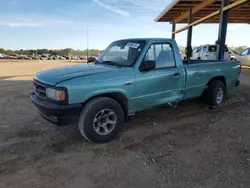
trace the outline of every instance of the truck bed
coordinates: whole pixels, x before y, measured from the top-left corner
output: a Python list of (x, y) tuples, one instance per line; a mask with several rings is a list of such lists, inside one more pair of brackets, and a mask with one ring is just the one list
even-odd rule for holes
[(183, 63), (186, 71), (185, 94), (184, 98), (186, 99), (196, 97), (197, 93), (201, 95), (210, 80), (215, 77), (224, 77), (225, 79), (225, 83), (227, 87), (233, 86), (237, 82), (240, 72), (240, 64), (238, 61), (234, 61), (222, 60), (224, 61), (216, 60), (184, 60)]
[(209, 63), (217, 63), (226, 62), (230, 62), (227, 60), (183, 60), (183, 64), (186, 65), (190, 64), (194, 64)]

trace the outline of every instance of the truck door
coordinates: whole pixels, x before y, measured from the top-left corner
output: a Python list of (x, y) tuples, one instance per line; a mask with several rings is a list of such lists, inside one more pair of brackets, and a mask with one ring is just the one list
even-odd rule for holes
[(155, 68), (147, 71), (136, 71), (136, 94), (137, 98), (138, 110), (149, 108), (153, 106), (182, 100), (183, 96), (183, 88), (185, 76), (185, 71), (183, 66), (179, 67), (176, 64), (174, 52), (171, 43), (153, 43), (149, 48), (143, 60), (144, 61), (149, 60), (153, 60), (156, 64)]
[(207, 60), (216, 60), (217, 58), (217, 46), (215, 45), (209, 45), (208, 48), (207, 56)]
[(192, 52), (192, 56), (191, 59), (197, 59), (196, 56), (196, 54), (197, 48), (195, 47)]
[(208, 49), (207, 45), (205, 45), (203, 46), (202, 47), (201, 60), (207, 60), (207, 47)]
[(196, 55), (194, 59), (197, 59), (195, 60), (199, 59), (198, 60), (201, 59), (201, 48), (203, 47), (199, 46), (198, 46), (196, 51)]

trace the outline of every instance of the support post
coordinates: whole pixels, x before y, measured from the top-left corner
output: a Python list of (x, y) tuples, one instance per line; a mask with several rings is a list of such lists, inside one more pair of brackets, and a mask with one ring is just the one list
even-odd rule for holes
[[(192, 40), (192, 28), (194, 27), (190, 26), (188, 29), (187, 38), (186, 53), (187, 60), (188, 58), (189, 60), (192, 55), (192, 44), (191, 46)], [(192, 22), (192, 9), (189, 10), (188, 24), (191, 24)]]
[(86, 56), (87, 54), (87, 61), (88, 63), (89, 51), (89, 26), (87, 22), (86, 29), (86, 41), (87, 49), (86, 54), (87, 52)]
[(176, 23), (173, 22), (172, 25), (172, 39), (175, 39), (175, 32), (174, 34), (176, 27)]
[(220, 21), (219, 27), (218, 40), (216, 41), (217, 47), (217, 59), (219, 60), (223, 60), (224, 58), (225, 45), (227, 29), (228, 19), (228, 10), (223, 11), (223, 8), (229, 5), (229, 0), (221, 0), (221, 4)]

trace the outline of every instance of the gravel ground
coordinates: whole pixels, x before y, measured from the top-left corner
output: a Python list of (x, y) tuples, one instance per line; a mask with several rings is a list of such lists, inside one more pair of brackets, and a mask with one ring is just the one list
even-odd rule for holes
[(215, 110), (211, 110), (199, 100), (183, 102), (176, 108), (163, 107), (140, 113), (127, 120), (122, 133), (112, 142), (99, 145), (87, 142), (78, 133), (76, 126), (57, 127), (47, 122), (40, 117), (31, 103), (29, 97), (29, 93), (32, 89), (32, 74), (39, 70), (65, 65), (70, 63), (52, 62), (30, 62), (26, 63), (1, 63), (0, 78), (0, 188), (17, 188), (66, 187), (75, 188), (79, 187), (92, 188), (116, 188), (135, 187), (150, 188), (154, 187), (193, 188), (227, 188), (250, 187), (250, 78), (250, 71), (243, 71), (241, 77), (241, 84), (237, 91), (223, 107)]

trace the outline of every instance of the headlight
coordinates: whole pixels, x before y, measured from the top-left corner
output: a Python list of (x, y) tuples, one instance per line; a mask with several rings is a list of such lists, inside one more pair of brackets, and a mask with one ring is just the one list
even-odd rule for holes
[(46, 91), (46, 96), (50, 99), (54, 100), (61, 101), (65, 100), (65, 91), (61, 90), (57, 90), (52, 88), (47, 88)]

